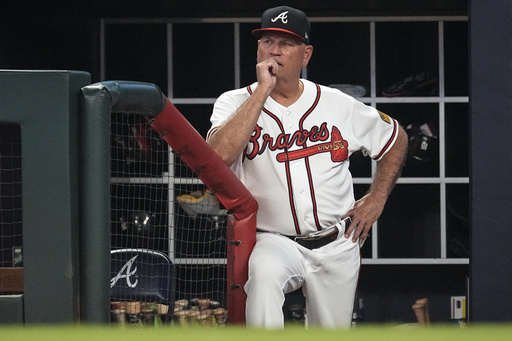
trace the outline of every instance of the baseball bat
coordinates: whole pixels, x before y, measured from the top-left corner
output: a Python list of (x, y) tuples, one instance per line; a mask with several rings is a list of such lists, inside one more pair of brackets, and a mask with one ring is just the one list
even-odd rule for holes
[(157, 304), (156, 307), (158, 314), (162, 315), (166, 315), (168, 313), (169, 309), (169, 305), (159, 304)]
[(211, 325), (212, 323), (212, 319), (213, 311), (210, 309), (206, 309), (204, 310), (200, 310), (197, 319), (200, 324), (207, 325)]
[(128, 315), (129, 314), (139, 314), (141, 311), (141, 302), (126, 302), (125, 308)]
[(199, 309), (200, 310), (206, 310), (210, 305), (211, 300), (207, 298), (205, 299), (198, 299), (197, 302)]
[(175, 306), (174, 311), (175, 313), (179, 311), (183, 310), (188, 307), (189, 303), (189, 301), (185, 299), (183, 299), (175, 301)]
[(141, 302), (126, 302), (126, 314), (128, 319), (128, 323), (133, 326), (140, 326), (142, 325), (141, 316)]
[(213, 313), (217, 325), (225, 325), (227, 322), (227, 310), (223, 308), (220, 307), (220, 308), (213, 309)]
[(423, 298), (416, 301), (412, 308), (414, 310), (418, 323), (418, 325), (425, 326), (431, 325), (430, 324), (430, 318), (428, 310), (428, 300), (427, 298)]
[(126, 308), (125, 302), (111, 302), (111, 322), (118, 324), (126, 324), (126, 318), (126, 316), (127, 318), (125, 306)]
[(179, 310), (174, 313), (174, 317), (176, 321), (177, 321), (179, 325), (187, 325), (187, 321), (188, 311), (186, 310)]

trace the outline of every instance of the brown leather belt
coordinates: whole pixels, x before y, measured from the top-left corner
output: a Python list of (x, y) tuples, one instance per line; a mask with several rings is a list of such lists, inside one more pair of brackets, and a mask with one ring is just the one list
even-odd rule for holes
[[(275, 234), (281, 235), (290, 239), (296, 242), (300, 245), (311, 250), (320, 248), (328, 244), (337, 239), (340, 233), (344, 233), (346, 229), (351, 223), (351, 218), (347, 217), (335, 225), (317, 232), (312, 233), (306, 236), (293, 236), (285, 235), (277, 233)], [(257, 229), (257, 232), (262, 232), (273, 233), (273, 232)]]

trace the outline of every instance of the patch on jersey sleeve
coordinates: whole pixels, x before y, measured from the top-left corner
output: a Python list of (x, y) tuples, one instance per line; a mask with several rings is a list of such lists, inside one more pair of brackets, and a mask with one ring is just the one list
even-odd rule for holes
[(391, 124), (391, 120), (389, 116), (386, 114), (378, 110), (377, 111), (383, 121), (389, 124)]

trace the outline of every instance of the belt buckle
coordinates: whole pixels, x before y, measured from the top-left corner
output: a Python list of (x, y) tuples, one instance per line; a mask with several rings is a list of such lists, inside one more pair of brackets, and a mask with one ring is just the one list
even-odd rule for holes
[(328, 244), (337, 239), (340, 233), (344, 233), (347, 227), (351, 223), (351, 218), (347, 217), (340, 222), (330, 227), (320, 231), (312, 233), (306, 236), (300, 237), (295, 237), (294, 241), (303, 246), (309, 249), (314, 249), (319, 248)]
[(338, 226), (333, 226), (324, 230), (302, 237), (296, 237), (295, 242), (309, 249), (316, 249), (328, 244), (333, 241), (337, 239), (339, 232)]

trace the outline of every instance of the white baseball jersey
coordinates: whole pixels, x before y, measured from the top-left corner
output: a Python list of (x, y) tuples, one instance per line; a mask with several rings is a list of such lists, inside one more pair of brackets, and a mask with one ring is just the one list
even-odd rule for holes
[[(349, 168), (349, 156), (359, 149), (377, 161), (394, 145), (398, 132), (398, 124), (395, 120), (373, 108), (362, 103), (338, 90), (316, 84), (303, 78), (304, 90), (300, 98), (287, 108), (268, 97), (244, 154), (232, 165), (232, 169), (258, 202), (257, 224), (258, 229), (289, 235), (305, 235), (333, 225), (340, 220), (354, 204), (353, 183)], [(254, 83), (247, 87), (226, 92), (219, 97), (215, 104), (211, 118), (212, 126), (208, 133), (208, 137), (220, 126), (226, 122), (249, 97), (258, 84)]]

